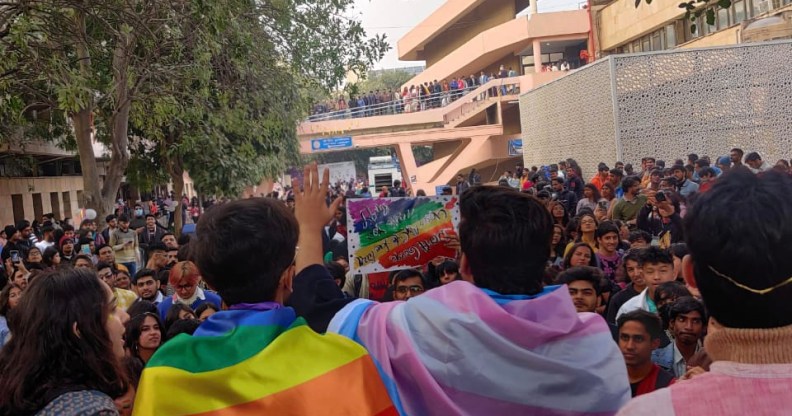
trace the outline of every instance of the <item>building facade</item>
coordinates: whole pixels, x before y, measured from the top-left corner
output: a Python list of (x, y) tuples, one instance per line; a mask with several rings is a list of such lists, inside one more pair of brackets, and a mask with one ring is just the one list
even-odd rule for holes
[[(466, 175), (475, 168), (484, 182), (496, 182), (502, 173), (521, 163), (520, 158), (509, 151), (514, 140), (519, 138), (523, 127), (520, 121), (518, 101), (519, 94), (563, 76), (562, 67), (573, 69), (585, 64), (593, 53), (590, 40), (590, 17), (588, 11), (579, 9), (538, 14), (535, 1), (521, 0), (449, 0), (398, 41), (399, 59), (406, 61), (426, 61), (426, 67), (398, 91), (399, 99), (361, 109), (347, 109), (313, 118), (299, 125), (298, 134), (303, 154), (327, 151), (338, 151), (370, 147), (389, 147), (398, 158), (406, 185), (416, 191), (421, 189), (431, 196), (440, 186), (455, 183), (456, 174)], [(448, 83), (461, 78), (468, 80), (464, 91), (407, 97), (405, 91), (423, 86)], [(434, 160), (420, 166), (416, 163), (413, 147), (432, 146)], [(479, 81), (483, 73), (488, 80), (482, 85)]]
[[(604, 162), (611, 167), (618, 160), (639, 167), (642, 157), (653, 156), (670, 164), (690, 153), (710, 156), (711, 161), (737, 147), (747, 152), (756, 151), (770, 164), (792, 157), (792, 85), (789, 81), (788, 69), (792, 62), (792, 41), (775, 41), (696, 49), (685, 49), (624, 55), (613, 55), (522, 95), (520, 99), (522, 124), (531, 127), (523, 130), (524, 162), (526, 166), (554, 163), (571, 157), (579, 162), (586, 178), (593, 176), (599, 163)], [(544, 105), (569, 96), (577, 96), (563, 108)]]

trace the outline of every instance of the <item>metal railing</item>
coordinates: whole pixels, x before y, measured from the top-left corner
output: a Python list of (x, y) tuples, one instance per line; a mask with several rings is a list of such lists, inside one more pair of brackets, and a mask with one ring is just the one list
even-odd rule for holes
[(485, 87), (487, 88), (475, 95), (474, 99), (464, 103), (460, 106), (444, 115), (444, 124), (448, 124), (475, 111), (484, 104), (488, 104), (490, 98), (496, 98), (506, 96), (519, 95), (521, 83), (519, 79), (512, 78), (510, 79), (501, 79), (499, 83), (493, 83), (493, 85), (485, 85), (480, 87)]
[(313, 122), (348, 119), (409, 113), (425, 111), (445, 107), (474, 91), (481, 86), (477, 85), (468, 88), (447, 91), (414, 97), (409, 96), (401, 98), (397, 100), (393, 98), (389, 101), (372, 105), (367, 105), (329, 112), (322, 113), (309, 116), (307, 120)]

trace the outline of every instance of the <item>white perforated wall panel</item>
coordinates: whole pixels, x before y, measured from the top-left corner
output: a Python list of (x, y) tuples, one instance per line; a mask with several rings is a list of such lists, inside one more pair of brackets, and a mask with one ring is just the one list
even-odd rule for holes
[[(526, 164), (549, 164), (570, 156), (579, 161), (587, 178), (591, 176), (598, 162), (603, 160), (611, 167), (617, 157), (638, 167), (643, 156), (654, 156), (671, 164), (675, 158), (686, 160), (687, 154), (709, 155), (712, 159), (727, 154), (732, 147), (741, 147), (745, 152), (756, 151), (772, 165), (780, 158), (792, 158), (792, 42), (771, 42), (704, 49), (678, 50), (645, 54), (612, 56), (523, 95), (520, 100)], [(614, 122), (612, 101), (615, 96), (617, 115)], [(610, 83), (611, 66), (614, 82)]]

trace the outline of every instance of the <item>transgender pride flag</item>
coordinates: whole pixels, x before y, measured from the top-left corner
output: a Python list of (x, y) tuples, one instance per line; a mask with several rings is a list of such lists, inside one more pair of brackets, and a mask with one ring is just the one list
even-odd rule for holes
[(538, 296), (504, 296), (482, 290), (467, 282), (457, 281), (402, 302), (378, 304), (367, 300), (358, 300), (349, 304), (333, 318), (329, 330), (349, 337), (365, 346), (373, 358), (395, 405), (402, 415), (426, 415), (613, 415), (630, 399), (631, 393), (623, 358), (604, 320), (596, 314), (577, 314), (566, 286), (547, 288)]

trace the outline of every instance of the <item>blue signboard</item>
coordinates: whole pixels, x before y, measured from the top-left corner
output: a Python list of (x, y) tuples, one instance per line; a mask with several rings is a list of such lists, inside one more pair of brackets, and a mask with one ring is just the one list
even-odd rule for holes
[(311, 147), (312, 151), (334, 150), (339, 149), (352, 148), (353, 146), (352, 137), (348, 136), (343, 137), (335, 137), (312, 139), (311, 142)]
[(508, 142), (508, 148), (509, 156), (523, 156), (523, 148), (522, 139), (517, 138), (515, 139), (510, 139)]

